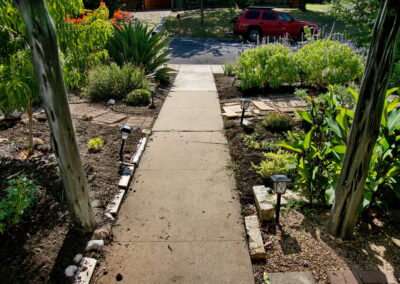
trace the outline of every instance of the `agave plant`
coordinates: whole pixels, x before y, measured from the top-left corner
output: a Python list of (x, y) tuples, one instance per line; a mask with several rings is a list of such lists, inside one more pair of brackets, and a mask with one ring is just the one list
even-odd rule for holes
[(113, 34), (108, 41), (107, 48), (110, 56), (117, 64), (122, 65), (129, 62), (144, 69), (145, 73), (153, 76), (162, 82), (168, 82), (170, 73), (172, 69), (162, 66), (169, 61), (168, 57), (172, 52), (164, 50), (170, 42), (170, 40), (166, 40), (161, 33), (154, 34), (154, 29), (142, 24), (138, 22), (133, 24), (127, 23), (115, 26)]

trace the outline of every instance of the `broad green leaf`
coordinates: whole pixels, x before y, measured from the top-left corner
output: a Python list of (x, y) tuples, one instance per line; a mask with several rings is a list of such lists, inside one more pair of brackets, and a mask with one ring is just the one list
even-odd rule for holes
[(337, 153), (340, 154), (345, 154), (346, 148), (346, 146), (344, 145), (339, 145), (334, 147), (333, 146), (332, 150)]
[(284, 148), (291, 150), (292, 150), (299, 153), (303, 153), (303, 149), (302, 149), (298, 147), (293, 146), (286, 142), (280, 142), (275, 144), (277, 145)]
[(398, 109), (391, 112), (388, 117), (388, 124), (389, 132), (391, 132), (394, 130), (398, 129), (400, 126), (400, 110)]
[(349, 91), (354, 98), (357, 103), (359, 96), (359, 95), (354, 89), (350, 88), (348, 88)]
[(311, 145), (311, 141), (313, 134), (315, 128), (314, 127), (305, 135), (304, 144), (304, 148), (306, 151), (309, 150), (309, 149)]
[(313, 121), (310, 113), (306, 111), (297, 111), (296, 113), (304, 119), (302, 120), (304, 120), (310, 123), (311, 124), (313, 124)]

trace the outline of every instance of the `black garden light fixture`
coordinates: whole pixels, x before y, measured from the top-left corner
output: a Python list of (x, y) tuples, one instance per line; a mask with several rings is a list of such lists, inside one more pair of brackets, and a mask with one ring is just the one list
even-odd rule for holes
[(156, 90), (157, 84), (153, 82), (152, 82), (148, 84), (150, 85), (149, 86), (151, 94), (151, 105), (148, 107), (151, 109), (155, 109), (154, 98), (154, 94)]
[(277, 195), (276, 214), (276, 223), (279, 224), (280, 209), (281, 203), (281, 195), (285, 193), (287, 189), (289, 181), (290, 183), (291, 181), (287, 176), (283, 175), (274, 175), (270, 177), (273, 183), (273, 190)]
[(121, 136), (122, 143), (121, 144), (120, 152), (119, 153), (121, 163), (123, 160), (123, 150), (125, 142), (130, 134), (136, 130), (136, 129), (130, 126), (126, 125), (122, 125), (120, 128)]
[(251, 101), (252, 100), (243, 98), (241, 100), (240, 98), (240, 103), (242, 111), (241, 119), (240, 123), (242, 126), (243, 122), (245, 111), (249, 108)]

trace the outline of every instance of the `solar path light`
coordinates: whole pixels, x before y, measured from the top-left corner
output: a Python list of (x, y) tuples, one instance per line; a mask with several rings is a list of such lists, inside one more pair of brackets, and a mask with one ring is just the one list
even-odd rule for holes
[(243, 123), (244, 116), (246, 109), (247, 111), (250, 105), (251, 101), (250, 99), (246, 99), (242, 98), (241, 100), (240, 98), (240, 101), (242, 112), (240, 124), (242, 125)]
[(125, 142), (130, 134), (136, 130), (136, 129), (127, 125), (122, 125), (120, 129), (121, 135), (121, 139), (122, 141), (120, 150), (119, 154), (120, 158), (120, 161), (123, 162), (123, 150)]
[(288, 183), (292, 181), (287, 177), (284, 175), (274, 175), (270, 177), (273, 183), (273, 190), (277, 195), (276, 214), (276, 223), (279, 224), (280, 209), (281, 203), (281, 195), (285, 193), (287, 189), (288, 185)]

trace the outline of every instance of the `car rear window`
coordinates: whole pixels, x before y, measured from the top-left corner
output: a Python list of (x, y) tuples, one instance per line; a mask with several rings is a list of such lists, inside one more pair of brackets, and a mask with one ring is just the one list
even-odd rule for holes
[(284, 13), (280, 13), (279, 16), (279, 20), (282, 21), (292, 21), (292, 17), (288, 14)]
[(258, 19), (260, 15), (260, 11), (248, 11), (245, 16), (245, 19)]
[(263, 16), (263, 20), (276, 20), (276, 13), (272, 11), (267, 11), (265, 12), (264, 12)]

